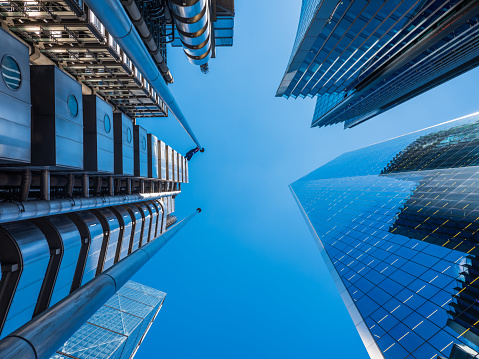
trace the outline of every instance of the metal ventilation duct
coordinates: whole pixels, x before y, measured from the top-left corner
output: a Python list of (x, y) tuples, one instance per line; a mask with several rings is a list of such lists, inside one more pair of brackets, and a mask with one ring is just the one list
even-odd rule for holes
[(211, 34), (210, 11), (208, 0), (169, 0), (169, 5), (173, 15), (175, 22), (185, 53), (192, 64), (200, 65), (203, 73), (208, 73), (208, 62), (210, 57), (211, 47)]

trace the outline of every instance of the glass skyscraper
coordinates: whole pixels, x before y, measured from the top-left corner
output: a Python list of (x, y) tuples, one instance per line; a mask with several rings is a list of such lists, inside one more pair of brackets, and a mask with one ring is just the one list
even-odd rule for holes
[(371, 358), (401, 359), (406, 358), (428, 359), (441, 358), (479, 358), (479, 261), (476, 257), (479, 253), (479, 113), (471, 115), (344, 154), (293, 183), (290, 187)]
[(418, 0), (392, 1), (374, 0), (365, 2), (356, 0), (303, 0), (299, 25), (291, 56), (276, 96), (281, 97), (316, 97), (317, 101), (312, 126), (324, 126), (342, 122), (348, 129), (477, 66), (479, 62), (479, 6), (476, 1), (438, 0)]
[(65, 359), (69, 358), (82, 359), (128, 359), (133, 357), (157, 315), (164, 301), (166, 294), (162, 292), (135, 282), (129, 281), (90, 318), (57, 352), (51, 359)]

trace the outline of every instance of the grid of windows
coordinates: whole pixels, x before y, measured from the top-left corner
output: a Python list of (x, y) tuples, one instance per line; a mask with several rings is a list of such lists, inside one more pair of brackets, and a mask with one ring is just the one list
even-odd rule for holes
[(477, 168), (461, 168), (445, 169), (437, 171), (424, 171), (421, 176), (417, 176), (418, 184), (413, 193), (405, 203), (390, 231), (394, 233), (428, 242), (475, 255), (479, 254), (479, 221), (479, 212), (478, 208), (479, 202), (479, 175)]
[(57, 352), (51, 359), (73, 358), (84, 359), (129, 359), (141, 342), (148, 329), (162, 305), (166, 294), (162, 292), (135, 282), (129, 281), (72, 336)]
[[(318, 97), (312, 126), (324, 126), (342, 122), (348, 127), (354, 126), (476, 66), (479, 60), (479, 20), (477, 7), (472, 1), (442, 0), (421, 1), (411, 0), (398, 2), (374, 0), (366, 2), (354, 0), (340, 1), (323, 1), (319, 7), (312, 0), (303, 0), (303, 7), (309, 11), (302, 11), (296, 40), (287, 69), (276, 96), (287, 97)], [(319, 29), (309, 25), (318, 23)]]
[(479, 170), (474, 160), (479, 148), (476, 138), (479, 133), (479, 113), (344, 154), (292, 184), (291, 188), (297, 201), (366, 346), (372, 358), (398, 359), (403, 358), (431, 359), (438, 358), (460, 358), (459, 354), (479, 352), (479, 341), (478, 272), (475, 247), (479, 225), (479, 203), (476, 198), (479, 188), (475, 183), (479, 178)]

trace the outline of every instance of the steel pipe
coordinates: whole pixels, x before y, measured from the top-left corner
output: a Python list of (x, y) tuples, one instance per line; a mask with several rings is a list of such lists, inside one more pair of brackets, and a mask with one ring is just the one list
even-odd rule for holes
[(200, 211), (199, 207), (195, 212), (181, 221), (159, 236), (120, 261), (56, 304), (43, 312), (29, 322), (0, 341), (0, 358), (5, 359), (48, 359), (106, 302), (148, 261), (182, 228)]
[(126, 189), (128, 195), (131, 195), (131, 179), (128, 178), (127, 180)]
[(102, 179), (101, 177), (97, 177), (95, 178), (95, 182), (94, 189), (96, 194), (99, 194), (101, 191), (102, 183)]
[(156, 91), (179, 122), (200, 149), (202, 148), (198, 140), (194, 134), (179, 106), (167, 86), (155, 62), (150, 55), (136, 29), (132, 23), (125, 10), (121, 4), (120, 0), (105, 0), (101, 1), (95, 0), (84, 0), (88, 6), (95, 14), (109, 33), (121, 47), (125, 52), (144, 77)]
[(109, 196), (114, 196), (114, 178), (110, 176), (109, 178), (108, 176), (108, 192)]
[(210, 11), (208, 0), (169, 0), (169, 4), (185, 53), (192, 64), (200, 65), (204, 73), (208, 73), (208, 63), (210, 56), (212, 44), (211, 35)]
[(165, 81), (169, 83), (173, 83), (173, 78), (167, 65), (165, 60), (161, 54), (159, 49), (152, 36), (134, 0), (121, 0), (122, 5), (123, 4), (140, 34), (150, 53), (158, 65), (160, 71)]
[(89, 198), (89, 179), (88, 174), (83, 174), (82, 177), (82, 193), (84, 198)]
[(28, 196), (31, 186), (32, 179), (31, 178), (31, 171), (29, 170), (24, 170), (22, 172), (20, 188), (20, 200), (25, 202), (28, 198)]
[(49, 170), (43, 170), (41, 171), (40, 184), (40, 196), (42, 200), (49, 201), (50, 199), (50, 174)]
[(66, 189), (66, 193), (68, 197), (72, 197), (73, 195), (74, 186), (75, 182), (74, 175), (72, 174), (68, 174), (67, 177)]
[(106, 196), (86, 198), (62, 199), (57, 199), (48, 201), (38, 200), (22, 202), (6, 202), (0, 203), (0, 223), (9, 222), (39, 217), (67, 213), (79, 211), (139, 202), (157, 199), (178, 194), (181, 192), (161, 192), (150, 194), (140, 194), (113, 196)]

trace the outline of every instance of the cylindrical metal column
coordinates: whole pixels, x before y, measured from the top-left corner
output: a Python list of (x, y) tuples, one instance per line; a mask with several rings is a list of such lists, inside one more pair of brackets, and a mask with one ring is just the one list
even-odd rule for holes
[(211, 34), (209, 1), (205, 0), (194, 0), (190, 1), (180, 0), (169, 0), (169, 4), (184, 50), (190, 62), (200, 66), (203, 73), (208, 73), (208, 63), (210, 56), (212, 45), (212, 41)]
[(82, 189), (83, 197), (88, 198), (89, 198), (89, 179), (88, 174), (83, 174), (82, 177)]
[(25, 202), (28, 198), (32, 180), (31, 171), (29, 170), (23, 170), (22, 173), (20, 188), (20, 200)]
[(198, 140), (194, 134), (179, 106), (167, 86), (155, 62), (152, 58), (119, 0), (105, 0), (101, 1), (95, 0), (84, 0), (88, 6), (95, 14), (109, 33), (121, 47), (149, 83), (158, 93), (169, 109), (200, 149), (202, 148)]
[(0, 203), (0, 223), (3, 223), (45, 216), (74, 212), (89, 209), (94, 209), (112, 206), (139, 202), (156, 199), (163, 197), (172, 196), (180, 192), (161, 192), (163, 193), (143, 194), (138, 194), (111, 196), (94, 197), (88, 198), (62, 199), (56, 199), (48, 201), (41, 200), (27, 201), (20, 204), (15, 202), (6, 202)]
[(68, 174), (67, 176), (66, 193), (68, 197), (72, 197), (73, 196), (74, 182), (75, 182), (74, 175), (72, 174)]
[(68, 296), (33, 319), (29, 322), (0, 341), (0, 358), (5, 359), (48, 359), (107, 301), (150, 259), (182, 228), (202, 209), (198, 208), (195, 212), (178, 223), (173, 227), (117, 263)]
[(42, 170), (41, 172), (40, 187), (40, 194), (41, 200), (49, 201), (50, 199), (50, 174), (49, 170)]

